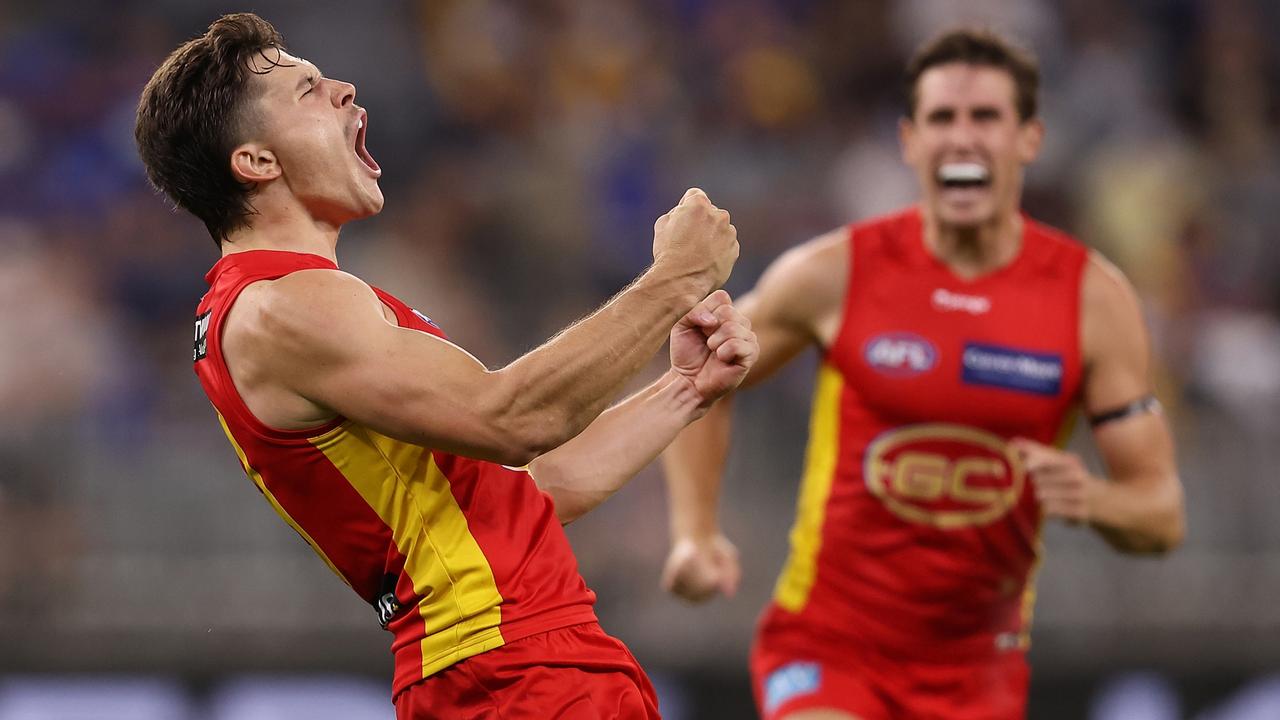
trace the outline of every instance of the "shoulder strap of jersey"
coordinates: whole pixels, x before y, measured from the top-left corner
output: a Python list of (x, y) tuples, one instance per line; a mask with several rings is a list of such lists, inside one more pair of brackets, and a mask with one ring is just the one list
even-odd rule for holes
[(247, 407), (234, 385), (222, 354), (221, 343), (222, 328), (228, 311), (243, 290), (254, 282), (277, 279), (300, 270), (313, 269), (337, 269), (337, 265), (326, 258), (312, 254), (265, 250), (254, 250), (226, 255), (217, 262), (205, 277), (211, 286), (198, 307), (196, 323), (195, 370), (211, 401), (225, 422), (233, 423), (265, 439), (280, 442), (298, 442), (337, 426), (345, 419), (339, 417), (321, 426), (300, 430), (284, 430), (271, 427), (260, 421)]

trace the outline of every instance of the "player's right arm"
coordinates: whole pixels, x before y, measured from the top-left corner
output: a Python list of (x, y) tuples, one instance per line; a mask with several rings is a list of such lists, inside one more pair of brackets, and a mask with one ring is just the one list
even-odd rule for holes
[[(719, 400), (702, 418), (686, 427), (661, 457), (667, 480), (672, 546), (661, 581), (667, 590), (690, 602), (703, 602), (719, 592), (729, 595), (735, 591), (740, 574), (736, 549), (720, 530), (718, 512), (722, 476), (731, 440), (732, 395)], [(810, 345), (829, 347), (838, 331), (849, 274), (848, 229), (843, 227), (813, 239), (784, 253), (765, 271), (754, 289), (737, 303), (742, 313), (748, 318), (759, 342), (759, 357), (740, 387), (744, 388), (765, 380)]]
[(737, 255), (736, 233), (725, 212), (714, 207), (701, 191), (692, 191), (655, 225), (654, 266), (596, 312), (500, 370), (491, 371), (457, 346), (428, 334), (400, 328), (386, 319), (381, 301), (363, 281), (336, 270), (305, 270), (247, 288), (233, 309), (224, 334), (224, 353), (242, 396), (259, 419), (276, 428), (298, 427), (341, 415), (394, 438), (432, 448), (511, 465), (523, 465), (576, 435), (602, 412), (624, 383), (658, 351), (675, 321), (727, 278)]

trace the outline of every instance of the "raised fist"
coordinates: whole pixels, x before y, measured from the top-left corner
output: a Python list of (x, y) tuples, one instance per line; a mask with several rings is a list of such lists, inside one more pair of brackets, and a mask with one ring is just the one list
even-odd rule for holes
[(655, 265), (679, 275), (692, 275), (702, 281), (707, 291), (720, 287), (728, 278), (739, 253), (735, 227), (730, 222), (729, 213), (714, 206), (702, 190), (692, 187), (685, 194), (678, 205), (656, 221), (653, 250)]

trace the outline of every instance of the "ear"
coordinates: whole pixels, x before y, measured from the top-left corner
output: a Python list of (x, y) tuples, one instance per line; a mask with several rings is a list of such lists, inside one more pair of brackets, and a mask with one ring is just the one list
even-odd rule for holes
[(231, 170), (234, 177), (240, 182), (257, 183), (273, 180), (281, 176), (282, 168), (273, 152), (256, 143), (245, 143), (235, 148), (231, 155)]
[(1033, 118), (1021, 124), (1018, 132), (1017, 147), (1020, 161), (1025, 165), (1035, 160), (1039, 153), (1044, 135), (1044, 129), (1043, 122), (1038, 118)]
[(899, 119), (898, 125), (901, 155), (904, 162), (909, 166), (914, 166), (914, 157), (916, 153), (915, 132), (915, 125), (912, 119), (904, 116)]

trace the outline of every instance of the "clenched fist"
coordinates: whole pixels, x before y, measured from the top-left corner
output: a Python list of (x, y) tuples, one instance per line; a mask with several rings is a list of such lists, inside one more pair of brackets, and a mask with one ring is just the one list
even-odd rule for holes
[(720, 287), (728, 278), (739, 253), (735, 227), (730, 222), (729, 213), (714, 206), (702, 190), (691, 187), (685, 194), (677, 206), (656, 220), (653, 249), (655, 267), (661, 267), (675, 274), (695, 276), (707, 291)]
[(664, 589), (689, 603), (703, 603), (720, 593), (729, 598), (735, 594), (741, 577), (739, 557), (736, 547), (725, 537), (719, 534), (703, 539), (681, 539), (674, 544), (665, 565), (662, 578), (662, 585)]
[(701, 398), (703, 408), (708, 407), (716, 400), (737, 387), (743, 380), (758, 356), (759, 346), (749, 320), (733, 306), (729, 294), (723, 290), (717, 290), (692, 308), (672, 329), (670, 346), (672, 370), (684, 377), (691, 383)]
[(1073, 524), (1088, 524), (1093, 520), (1094, 512), (1093, 508), (1101, 480), (1089, 473), (1083, 462), (1077, 455), (1033, 441), (1019, 438), (1009, 442), (1011, 448), (1018, 454), (1030, 478), (1036, 497), (1045, 516), (1059, 518)]

